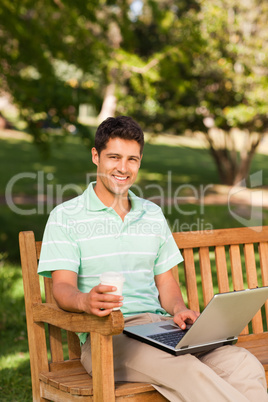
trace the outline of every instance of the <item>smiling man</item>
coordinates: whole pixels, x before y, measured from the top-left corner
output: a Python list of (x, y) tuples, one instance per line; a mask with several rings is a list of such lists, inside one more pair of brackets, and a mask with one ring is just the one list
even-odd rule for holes
[[(97, 167), (97, 183), (91, 183), (82, 195), (55, 208), (51, 213), (45, 230), (38, 271), (42, 275), (52, 277), (54, 298), (62, 309), (77, 312), (85, 312), (99, 316), (105, 316), (111, 313), (113, 308), (120, 307), (125, 319), (126, 326), (173, 319), (182, 329), (196, 320), (199, 314), (188, 309), (185, 305), (178, 285), (172, 276), (172, 268), (182, 261), (182, 255), (178, 249), (161, 210), (157, 205), (138, 197), (129, 189), (136, 180), (142, 158), (144, 142), (143, 132), (138, 124), (130, 117), (120, 116), (116, 118), (108, 118), (98, 127), (95, 138), (95, 146), (92, 150), (92, 161)], [(267, 401), (265, 374), (262, 366), (257, 359), (244, 349), (233, 346), (225, 346), (199, 357), (190, 354), (176, 357), (121, 334), (114, 337), (114, 354), (115, 376), (117, 381), (149, 382), (170, 401)], [(116, 290), (113, 286), (100, 285), (100, 275), (108, 270), (122, 273), (125, 278), (123, 296), (106, 293)], [(92, 375), (91, 362), (90, 337), (83, 333), (79, 334), (82, 352), (81, 360), (86, 370)]]
[(97, 145), (92, 150), (92, 162), (97, 165), (97, 182), (94, 188), (94, 190), (99, 199), (107, 206), (112, 206), (113, 208), (123, 220), (124, 217), (131, 208), (130, 201), (128, 197), (128, 190), (135, 181), (138, 173), (142, 157), (140, 144), (134, 140), (129, 140), (123, 139), (116, 137), (118, 138), (110, 138), (106, 144), (106, 148), (101, 151)]

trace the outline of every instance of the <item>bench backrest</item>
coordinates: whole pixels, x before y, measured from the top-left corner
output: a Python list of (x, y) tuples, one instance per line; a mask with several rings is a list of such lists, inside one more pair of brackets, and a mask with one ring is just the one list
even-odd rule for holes
[[(51, 359), (51, 363), (60, 362), (64, 360), (64, 355), (67, 356), (71, 360), (75, 360), (80, 358), (81, 354), (80, 344), (78, 336), (74, 333), (69, 331), (63, 331), (59, 328), (49, 324), (49, 340)], [(44, 278), (45, 302), (56, 304), (52, 291), (52, 279), (48, 278)], [(36, 257), (38, 262), (40, 256), (42, 242), (37, 240), (36, 245)]]
[[(264, 227), (225, 229), (206, 231), (175, 233), (173, 235), (179, 248), (181, 249), (184, 259), (184, 270), (179, 265), (179, 277), (181, 287), (186, 289), (189, 308), (199, 311), (208, 304), (215, 293), (220, 293), (248, 288), (254, 288), (258, 286), (268, 286), (268, 226)], [(253, 319), (249, 329), (254, 333), (260, 333), (264, 331), (264, 322), (266, 331), (268, 319), (268, 300), (263, 311), (259, 311)], [(249, 330), (248, 326), (243, 330), (242, 334), (248, 334)]]
[[(188, 302), (188, 307), (199, 312), (205, 307), (215, 293), (254, 287), (259, 286), (268, 286), (268, 226), (260, 228), (250, 228), (226, 229), (209, 231), (174, 233), (174, 237), (183, 254), (184, 264), (174, 269), (174, 276), (180, 284), (183, 293)], [(31, 343), (35, 346), (30, 346), (30, 354), (38, 356), (38, 365), (42, 365), (42, 370), (57, 370), (57, 366), (66, 358), (73, 362), (80, 359), (80, 347), (78, 338), (75, 333), (69, 332), (62, 337), (62, 332), (59, 328), (49, 325), (49, 341), (51, 358), (49, 363), (44, 351), (46, 341), (44, 324), (35, 325), (32, 321), (31, 302), (41, 302), (39, 278), (36, 270), (41, 248), (41, 242), (35, 242), (33, 232), (22, 232), (20, 236), (20, 242), (26, 301), (28, 328), (32, 328), (33, 337), (37, 339)], [(268, 300), (262, 313), (259, 311), (254, 318), (249, 330), (254, 333), (260, 333), (264, 331), (263, 322), (266, 330), (268, 320)], [(49, 303), (55, 303), (52, 293), (52, 280), (44, 277), (45, 301)], [(250, 333), (247, 326), (241, 334)]]
[(32, 377), (32, 382), (36, 383), (36, 389), (39, 389), (39, 372), (52, 371), (57, 370), (66, 359), (71, 365), (75, 366), (79, 363), (81, 354), (79, 340), (76, 334), (72, 332), (62, 330), (52, 325), (46, 325), (42, 322), (36, 323), (34, 319), (34, 304), (44, 302), (56, 304), (52, 292), (52, 280), (45, 277), (43, 282), (37, 272), (38, 261), (40, 256), (41, 242), (35, 242), (34, 232), (29, 231), (25, 232), (21, 232), (19, 236), (24, 291), (29, 347)]

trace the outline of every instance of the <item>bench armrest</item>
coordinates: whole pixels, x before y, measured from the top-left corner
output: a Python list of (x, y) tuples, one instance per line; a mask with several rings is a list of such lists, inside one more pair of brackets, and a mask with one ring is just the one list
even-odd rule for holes
[(33, 303), (33, 316), (34, 322), (44, 322), (72, 332), (82, 332), (86, 333), (91, 332), (95, 332), (104, 335), (116, 335), (122, 333), (124, 326), (124, 319), (121, 311), (114, 311), (109, 316), (101, 317), (84, 313), (77, 313), (65, 311), (54, 304), (46, 303)]

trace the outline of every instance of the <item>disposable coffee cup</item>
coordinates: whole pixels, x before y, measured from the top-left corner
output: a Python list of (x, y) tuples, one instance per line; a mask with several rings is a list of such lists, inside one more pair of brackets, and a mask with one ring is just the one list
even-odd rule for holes
[[(101, 285), (104, 285), (113, 286), (117, 288), (117, 290), (112, 292), (106, 292), (107, 294), (122, 295), (123, 288), (123, 284), (125, 280), (123, 275), (120, 273), (110, 271), (112, 272), (106, 272), (101, 274), (100, 279)], [(117, 308), (113, 308), (113, 310), (120, 310), (120, 307), (115, 307)]]

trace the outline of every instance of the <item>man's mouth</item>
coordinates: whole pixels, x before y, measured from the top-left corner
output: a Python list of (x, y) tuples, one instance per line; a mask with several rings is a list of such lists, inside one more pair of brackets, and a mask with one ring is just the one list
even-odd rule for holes
[(114, 178), (119, 181), (122, 182), (127, 180), (129, 176), (121, 176), (113, 175)]

